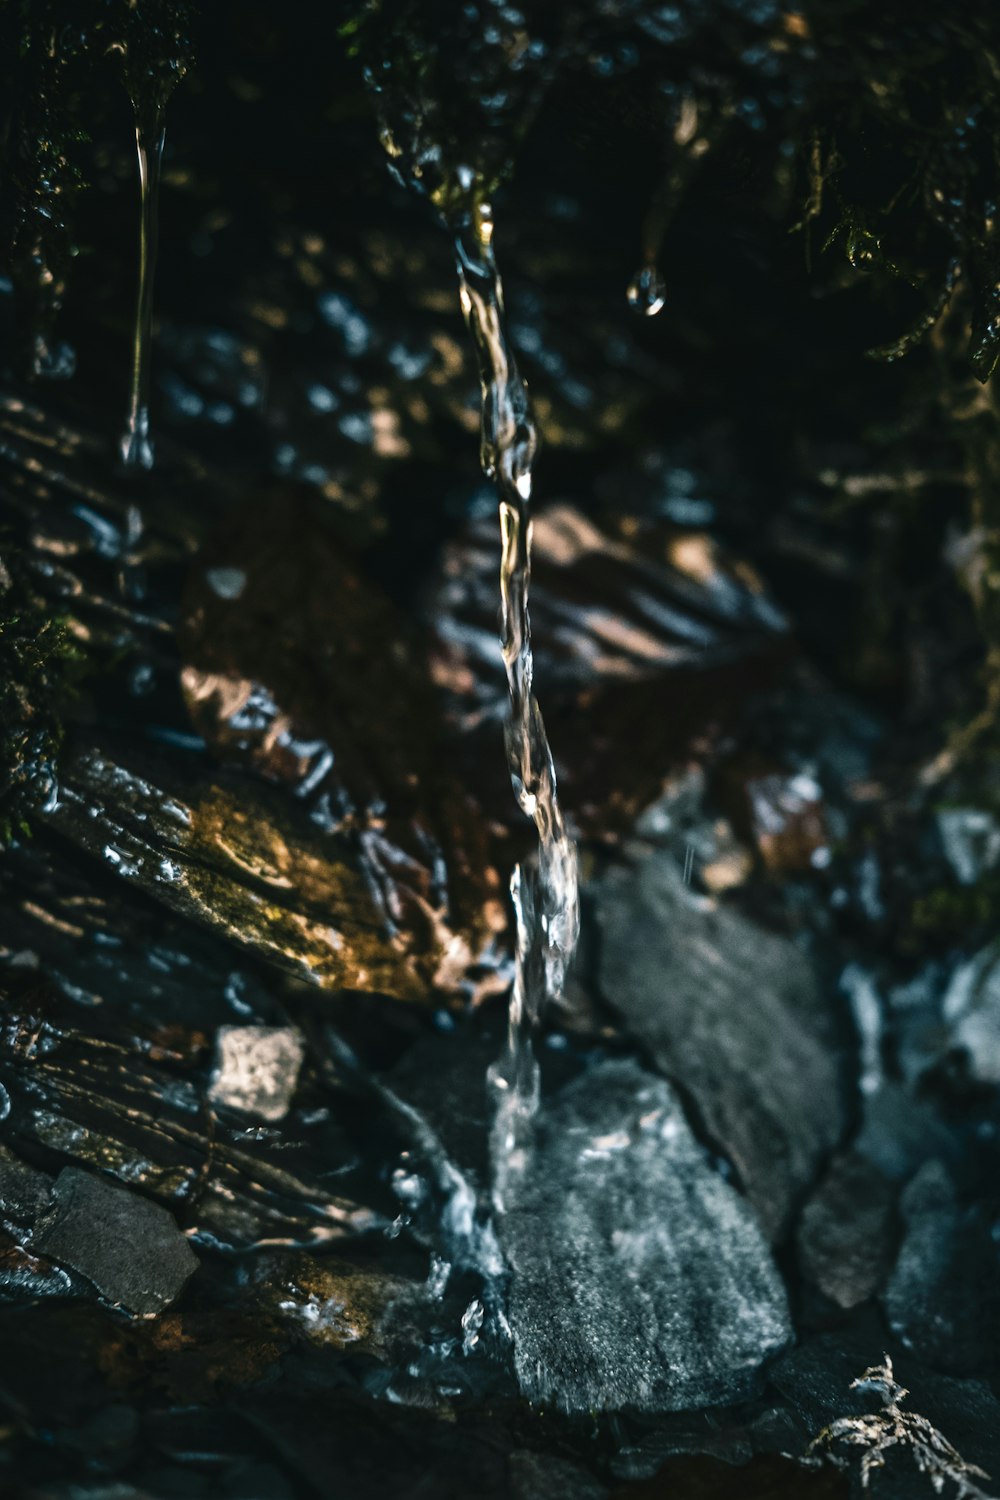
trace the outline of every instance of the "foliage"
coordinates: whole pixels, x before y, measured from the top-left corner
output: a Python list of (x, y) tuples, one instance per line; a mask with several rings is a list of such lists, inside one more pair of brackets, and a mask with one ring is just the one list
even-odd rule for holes
[(56, 787), (56, 762), (63, 736), (60, 709), (74, 681), (80, 658), (64, 620), (49, 613), (32, 589), (22, 559), (8, 548), (0, 558), (0, 842), (6, 843), (29, 831), (30, 811), (51, 796)]
[(870, 1488), (872, 1475), (885, 1467), (887, 1454), (895, 1448), (909, 1453), (919, 1473), (927, 1477), (935, 1493), (942, 1494), (947, 1485), (954, 1485), (954, 1500), (991, 1500), (975, 1481), (989, 1477), (980, 1467), (966, 1462), (950, 1442), (923, 1416), (903, 1410), (902, 1404), (910, 1393), (895, 1380), (891, 1358), (885, 1354), (881, 1364), (870, 1367), (850, 1385), (851, 1390), (875, 1391), (884, 1401), (883, 1410), (871, 1415), (840, 1417), (822, 1430), (808, 1447), (806, 1458), (817, 1463), (827, 1461), (844, 1470), (850, 1468), (850, 1457), (840, 1449), (860, 1449), (860, 1474), (862, 1489)]

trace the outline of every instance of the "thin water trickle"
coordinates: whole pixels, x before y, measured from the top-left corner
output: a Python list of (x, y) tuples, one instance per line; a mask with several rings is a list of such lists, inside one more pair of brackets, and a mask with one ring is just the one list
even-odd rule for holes
[(139, 273), (132, 347), (131, 380), (127, 421), (120, 445), (121, 460), (128, 467), (149, 469), (153, 466), (154, 454), (149, 432), (149, 399), (153, 306), (153, 291), (157, 246), (158, 199), (165, 132), (163, 113), (161, 108), (155, 114), (149, 128), (136, 121), (136, 143), (140, 190)]
[(560, 996), (579, 933), (579, 916), (576, 848), (568, 833), (559, 804), (553, 760), (540, 708), (533, 692), (533, 660), (528, 602), (531, 565), (531, 492), (537, 436), (525, 382), (520, 375), (506, 331), (502, 285), (492, 245), (493, 223), (489, 206), (484, 204), (455, 238), (462, 310), (476, 346), (482, 390), (481, 459), (484, 472), (498, 487), (501, 532), (501, 643), (509, 690), (505, 742), (512, 785), (522, 811), (534, 821), (538, 835), (537, 857), (515, 869), (510, 884), (516, 919), (516, 964), (506, 1054), (489, 1072), (498, 1099), (494, 1133), (494, 1204), (502, 1212), (507, 1181), (522, 1160), (538, 1097), (538, 1066), (531, 1041), (546, 1002)]

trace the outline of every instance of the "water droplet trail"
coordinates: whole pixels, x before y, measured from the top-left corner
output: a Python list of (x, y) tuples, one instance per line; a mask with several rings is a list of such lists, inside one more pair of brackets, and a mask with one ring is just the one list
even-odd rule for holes
[(517, 1169), (538, 1098), (538, 1067), (531, 1040), (546, 1001), (560, 995), (579, 932), (576, 848), (566, 828), (558, 800), (553, 758), (533, 686), (533, 661), (528, 603), (531, 562), (531, 492), (537, 437), (526, 386), (519, 372), (506, 331), (502, 285), (493, 250), (493, 219), (488, 205), (481, 205), (455, 238), (462, 310), (475, 343), (482, 387), (481, 467), (498, 489), (502, 545), (501, 572), (501, 643), (509, 690), (509, 709), (505, 725), (505, 742), (512, 785), (522, 811), (534, 821), (538, 835), (537, 859), (515, 869), (510, 886), (516, 917), (516, 972), (510, 1007), (507, 1052), (490, 1074), (498, 1098), (494, 1142), (494, 1202), (502, 1212), (506, 1179)]
[(145, 125), (137, 112), (135, 133), (140, 185), (140, 217), (138, 285), (132, 347), (131, 380), (126, 427), (120, 443), (121, 459), (127, 467), (149, 469), (153, 466), (153, 449), (149, 434), (149, 398), (154, 282), (158, 229), (158, 203), (165, 130), (164, 111), (159, 107)]

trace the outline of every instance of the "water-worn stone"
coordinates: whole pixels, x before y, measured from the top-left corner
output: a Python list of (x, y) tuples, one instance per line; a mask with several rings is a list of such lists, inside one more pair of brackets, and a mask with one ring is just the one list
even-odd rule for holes
[(706, 1127), (732, 1161), (768, 1235), (781, 1235), (798, 1194), (810, 1183), (826, 1153), (836, 1144), (844, 1125), (844, 1110), (831, 1020), (809, 961), (793, 941), (762, 929), (733, 908), (691, 892), (671, 855), (656, 850), (627, 867), (612, 868), (597, 886), (596, 909), (602, 935), (600, 973), (602, 991), (664, 1071), (678, 1080), (694, 1100)]
[(677, 1410), (722, 1402), (746, 1394), (760, 1365), (788, 1341), (791, 1330), (784, 1288), (747, 1201), (716, 1172), (692, 1134), (672, 1087), (631, 1062), (609, 1061), (596, 1066), (565, 1089), (541, 1114), (536, 1142), (522, 1170), (509, 1180), (502, 1239), (512, 1271), (509, 1313), (519, 1382), (527, 1397), (577, 1411), (622, 1409)]
[(87, 1277), (109, 1301), (140, 1317), (157, 1314), (175, 1300), (199, 1262), (169, 1212), (159, 1205), (95, 1175), (68, 1166), (58, 1175), (53, 1188), (54, 1216), (36, 1236), (32, 1247)]

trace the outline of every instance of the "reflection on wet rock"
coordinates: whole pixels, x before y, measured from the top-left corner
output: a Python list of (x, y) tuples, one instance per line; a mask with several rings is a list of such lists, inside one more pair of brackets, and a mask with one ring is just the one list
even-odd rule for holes
[(107, 869), (179, 913), (227, 937), (312, 984), (382, 992), (402, 998), (421, 998), (428, 984), (401, 939), (390, 934), (350, 840), (336, 833), (319, 833), (304, 816), (296, 820), (267, 789), (205, 779), (200, 765), (189, 783), (179, 779), (174, 766), (135, 753), (83, 748), (65, 762), (59, 802), (48, 816), (49, 826), (78, 845)]
[(632, 866), (612, 868), (598, 886), (596, 897), (601, 936), (600, 984), (632, 1035), (647, 1047), (660, 1067), (692, 1096), (707, 1131), (732, 1162), (769, 1235), (780, 1236), (797, 1199), (841, 1135), (845, 1122), (833, 1019), (810, 962), (795, 942), (764, 929), (721, 900), (701, 896), (685, 885), (682, 871), (669, 853), (638, 854)]
[[(694, 734), (706, 735), (775, 674), (788, 650), (785, 620), (750, 569), (730, 562), (708, 536), (619, 515), (596, 522), (566, 503), (542, 510), (534, 517), (531, 610), (539, 678), (546, 682), (546, 710), (554, 746), (572, 745), (558, 769), (576, 819), (599, 832), (649, 801)], [(476, 521), (445, 551), (440, 578), (428, 600), (427, 613), (433, 640), (431, 668), (455, 722), (478, 743), (477, 732), (498, 720), (503, 710), (502, 686), (495, 669), (495, 597), (499, 547), (492, 515)]]
[(942, 1016), (947, 1026), (951, 1043), (963, 1056), (970, 1076), (980, 1082), (996, 1085), (1000, 1084), (1000, 953), (992, 945), (972, 959), (960, 964), (952, 976), (942, 1002)]
[(443, 989), (455, 988), (507, 918), (481, 818), (444, 763), (434, 700), (402, 621), (388, 600), (351, 565), (348, 555), (310, 505), (290, 495), (240, 512), (195, 563), (181, 635), (184, 691), (196, 726), (216, 753), (294, 791), (323, 845), (349, 847), (387, 931)]
[(629, 1062), (607, 1062), (595, 1067), (544, 1108), (537, 1139), (522, 1169), (510, 1179), (502, 1239), (512, 1272), (510, 1316), (519, 1382), (529, 1397), (579, 1411), (630, 1408), (673, 1410), (717, 1403), (746, 1393), (759, 1366), (786, 1343), (791, 1333), (784, 1288), (747, 1203), (713, 1168), (692, 1134), (670, 1085)]
[[(297, 1117), (284, 1137), (227, 1124), (208, 1108), (210, 1054), (205, 1046), (184, 1047), (160, 1031), (124, 1024), (101, 1006), (82, 1016), (31, 973), (12, 982), (1, 1009), (0, 1046), (12, 1103), (0, 1131), (19, 1164), (3, 1167), (11, 1199), (21, 1201), (39, 1186), (19, 1166), (42, 1158), (102, 1173), (165, 1204), (205, 1244), (245, 1247), (267, 1239), (324, 1243), (370, 1229), (377, 1217), (347, 1194), (331, 1191), (330, 1176), (353, 1166), (354, 1156), (337, 1125), (322, 1111), (309, 1122)], [(16, 1202), (9, 1218), (16, 1229), (18, 1209)]]

